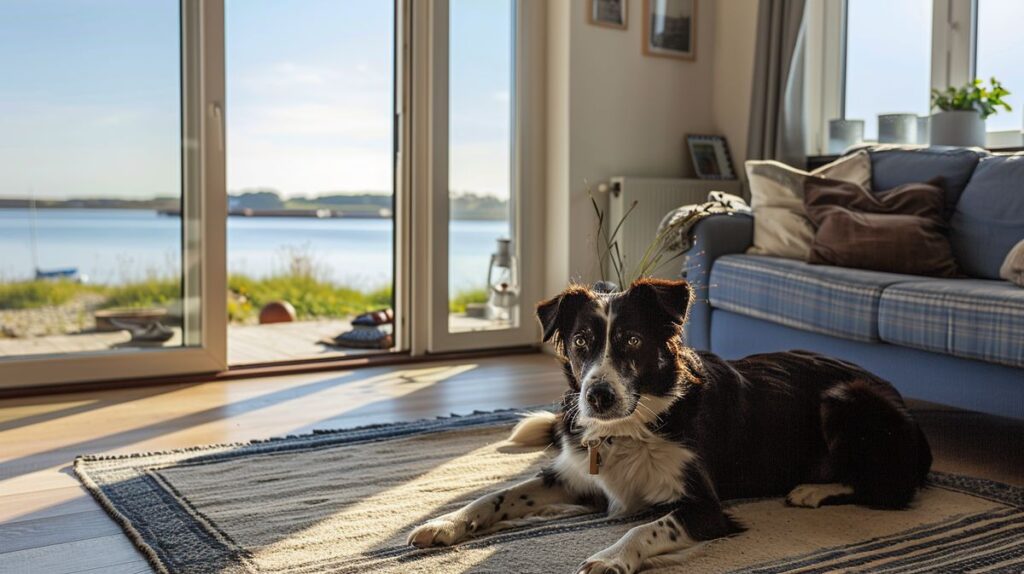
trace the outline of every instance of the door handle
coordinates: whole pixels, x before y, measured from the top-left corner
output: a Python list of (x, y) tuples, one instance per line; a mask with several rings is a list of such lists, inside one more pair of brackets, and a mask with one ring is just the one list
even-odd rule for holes
[(218, 102), (213, 102), (209, 108), (215, 124), (216, 136), (216, 143), (218, 151), (224, 151), (225, 147), (225, 126), (223, 110), (221, 104)]

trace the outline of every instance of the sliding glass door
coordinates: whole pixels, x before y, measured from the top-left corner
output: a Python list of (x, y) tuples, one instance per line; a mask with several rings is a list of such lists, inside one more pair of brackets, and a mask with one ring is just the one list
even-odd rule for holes
[[(392, 298), (394, 279), (394, 102), (396, 6), (390, 0), (228, 0), (225, 5), (226, 45), (228, 237), (228, 355), (231, 366), (326, 358), (388, 351), (394, 348)], [(368, 312), (363, 321), (375, 324), (352, 325), (354, 319)]]
[(539, 298), (542, 219), (537, 200), (544, 183), (543, 134), (533, 121), (545, 97), (536, 71), (542, 70), (543, 3), (508, 0), (347, 0), (97, 0), (87, 3), (58, 0), (10, 0), (0, 5), (0, 227), (0, 388), (221, 371), (233, 365), (317, 359), (368, 351), (407, 351), (415, 355), (536, 343), (532, 306)]
[(539, 274), (536, 255), (542, 226), (535, 207), (536, 180), (531, 144), (537, 136), (529, 121), (536, 103), (533, 69), (536, 43), (529, 40), (531, 18), (538, 6), (513, 0), (440, 0), (434, 2), (430, 20), (432, 34), (430, 166), (430, 261), (429, 351), (434, 352), (531, 344), (536, 342), (536, 325), (532, 313), (538, 294)]
[(223, 192), (222, 71), (216, 66), (221, 26), (217, 2), (165, 0), (101, 0), (91, 3), (26, 0), (0, 3), (0, 122), (0, 277), (0, 387), (220, 370), (225, 366), (222, 323), (216, 315), (223, 307), (223, 201), (215, 198)]

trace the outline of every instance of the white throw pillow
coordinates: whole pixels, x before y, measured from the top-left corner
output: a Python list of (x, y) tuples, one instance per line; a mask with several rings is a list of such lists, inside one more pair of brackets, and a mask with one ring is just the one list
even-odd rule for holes
[(1000, 269), (1000, 277), (1017, 285), (1024, 287), (1024, 240), (1020, 240), (1010, 251)]
[(753, 246), (748, 249), (747, 253), (805, 260), (809, 254), (814, 235), (814, 229), (804, 210), (804, 182), (807, 177), (820, 177), (850, 182), (871, 189), (871, 163), (868, 151), (861, 151), (842, 157), (811, 172), (800, 170), (776, 161), (747, 161), (745, 165), (751, 196), (751, 206), (754, 217)]

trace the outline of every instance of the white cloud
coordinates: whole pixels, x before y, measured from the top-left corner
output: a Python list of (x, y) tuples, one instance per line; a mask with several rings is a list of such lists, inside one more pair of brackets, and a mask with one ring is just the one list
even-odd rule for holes
[(271, 187), (289, 196), (315, 195), (323, 192), (345, 190), (390, 191), (392, 183), (390, 149), (386, 146), (372, 148), (341, 145), (298, 147), (263, 139), (241, 140), (228, 142), (228, 175), (229, 189), (233, 191), (252, 187)]
[(492, 142), (467, 145), (454, 145), (450, 153), (450, 164), (449, 173), (450, 189), (457, 191), (466, 191), (496, 195), (502, 197), (508, 197), (510, 186), (510, 152), (507, 142)]
[(288, 61), (275, 63), (254, 73), (241, 77), (245, 87), (253, 90), (276, 89), (284, 88), (286, 89), (304, 86), (319, 86), (328, 82), (332, 74), (329, 68), (296, 63)]
[(339, 101), (332, 104), (301, 103), (278, 105), (258, 105), (244, 106), (233, 112), (228, 109), (229, 134), (264, 136), (289, 135), (330, 135), (355, 139), (375, 139), (390, 137), (390, 102), (384, 105), (370, 105), (362, 103)]

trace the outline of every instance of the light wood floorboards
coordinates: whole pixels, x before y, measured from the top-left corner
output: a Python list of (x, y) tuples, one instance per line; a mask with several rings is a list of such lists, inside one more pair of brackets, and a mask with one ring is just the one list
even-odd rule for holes
[[(189, 384), (0, 400), (0, 573), (134, 573), (151, 571), (144, 559), (71, 474), (70, 463), (77, 454), (153, 451), (205, 444), (242, 441), (333, 428), (411, 420), (472, 411), (531, 406), (553, 402), (560, 396), (564, 382), (553, 358), (539, 354), (483, 359), (469, 362), (437, 363), (202, 384)], [(936, 453), (936, 468), (957, 471), (1024, 485), (1024, 423), (930, 405), (914, 403)]]

